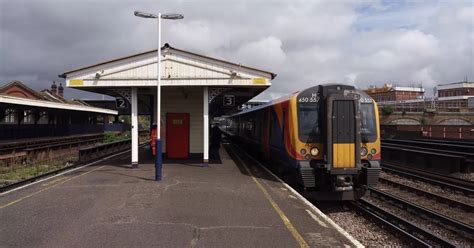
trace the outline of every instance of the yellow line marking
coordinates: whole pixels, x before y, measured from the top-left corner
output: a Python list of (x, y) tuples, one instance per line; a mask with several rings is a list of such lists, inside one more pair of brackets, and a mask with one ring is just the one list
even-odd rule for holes
[(292, 224), (288, 218), (281, 209), (268, 192), (260, 183), (254, 176), (252, 172), (250, 170), (245, 164), (239, 156), (235, 153), (237, 159), (241, 162), (243, 166), (250, 175), (253, 180), (257, 185), (258, 187), (263, 193), (272, 206), (284, 223), (286, 227), (296, 240), (302, 248), (309, 248), (309, 246), (301, 235)]
[(30, 194), (8, 203), (0, 206), (0, 209), (13, 205), (24, 200), (40, 193), (50, 189), (56, 186), (60, 185), (77, 178), (95, 171), (100, 169), (104, 167), (105, 166), (102, 166), (97, 168), (81, 174), (70, 178), (68, 179), (52, 185)]

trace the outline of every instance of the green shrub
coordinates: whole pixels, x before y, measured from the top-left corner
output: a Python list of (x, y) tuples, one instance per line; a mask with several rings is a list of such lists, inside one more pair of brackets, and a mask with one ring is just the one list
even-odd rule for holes
[(388, 116), (392, 114), (394, 111), (392, 107), (393, 106), (385, 105), (387, 106), (383, 106), (381, 110), (382, 111), (382, 115), (384, 116)]
[(106, 144), (118, 141), (125, 140), (130, 138), (130, 131), (126, 131), (122, 133), (114, 132), (104, 132), (104, 138), (102, 143)]

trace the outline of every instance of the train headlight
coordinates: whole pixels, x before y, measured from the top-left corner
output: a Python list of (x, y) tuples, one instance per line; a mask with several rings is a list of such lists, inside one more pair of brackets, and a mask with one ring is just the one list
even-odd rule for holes
[(368, 152), (367, 148), (363, 147), (361, 147), (360, 151), (360, 155), (363, 157), (367, 155), (368, 153)]
[(306, 148), (305, 150), (304, 148), (300, 150), (300, 152), (303, 156), (304, 155), (307, 153)]
[(310, 152), (312, 156), (317, 156), (319, 154), (319, 150), (315, 147), (311, 148)]
[(371, 149), (371, 154), (375, 154), (376, 153), (376, 149), (374, 148)]

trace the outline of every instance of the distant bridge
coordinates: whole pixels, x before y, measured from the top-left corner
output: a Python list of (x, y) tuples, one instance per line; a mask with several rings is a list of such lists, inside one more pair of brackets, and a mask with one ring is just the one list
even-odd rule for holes
[(422, 112), (408, 112), (404, 113), (400, 112), (395, 112), (387, 116), (381, 116), (381, 124), (384, 125), (392, 124), (397, 125), (461, 125), (474, 125), (474, 112), (464, 113), (455, 112), (457, 113), (445, 112), (434, 113)]

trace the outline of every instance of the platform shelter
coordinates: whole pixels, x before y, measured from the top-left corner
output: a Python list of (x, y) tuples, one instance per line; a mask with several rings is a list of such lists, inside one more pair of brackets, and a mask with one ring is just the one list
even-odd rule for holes
[[(271, 80), (277, 77), (274, 73), (178, 49), (166, 44), (162, 47), (161, 68), (161, 137), (163, 144), (163, 158), (176, 159), (202, 158), (203, 163), (208, 163), (209, 157), (209, 119), (236, 110), (238, 106), (253, 98), (271, 85)], [(131, 108), (132, 134), (132, 165), (138, 164), (138, 105), (142, 103), (151, 106), (149, 115), (155, 123), (157, 74), (157, 50), (150, 51), (100, 63), (69, 71), (60, 75), (66, 82), (67, 87), (108, 95), (127, 100), (129, 104), (123, 104)]]

